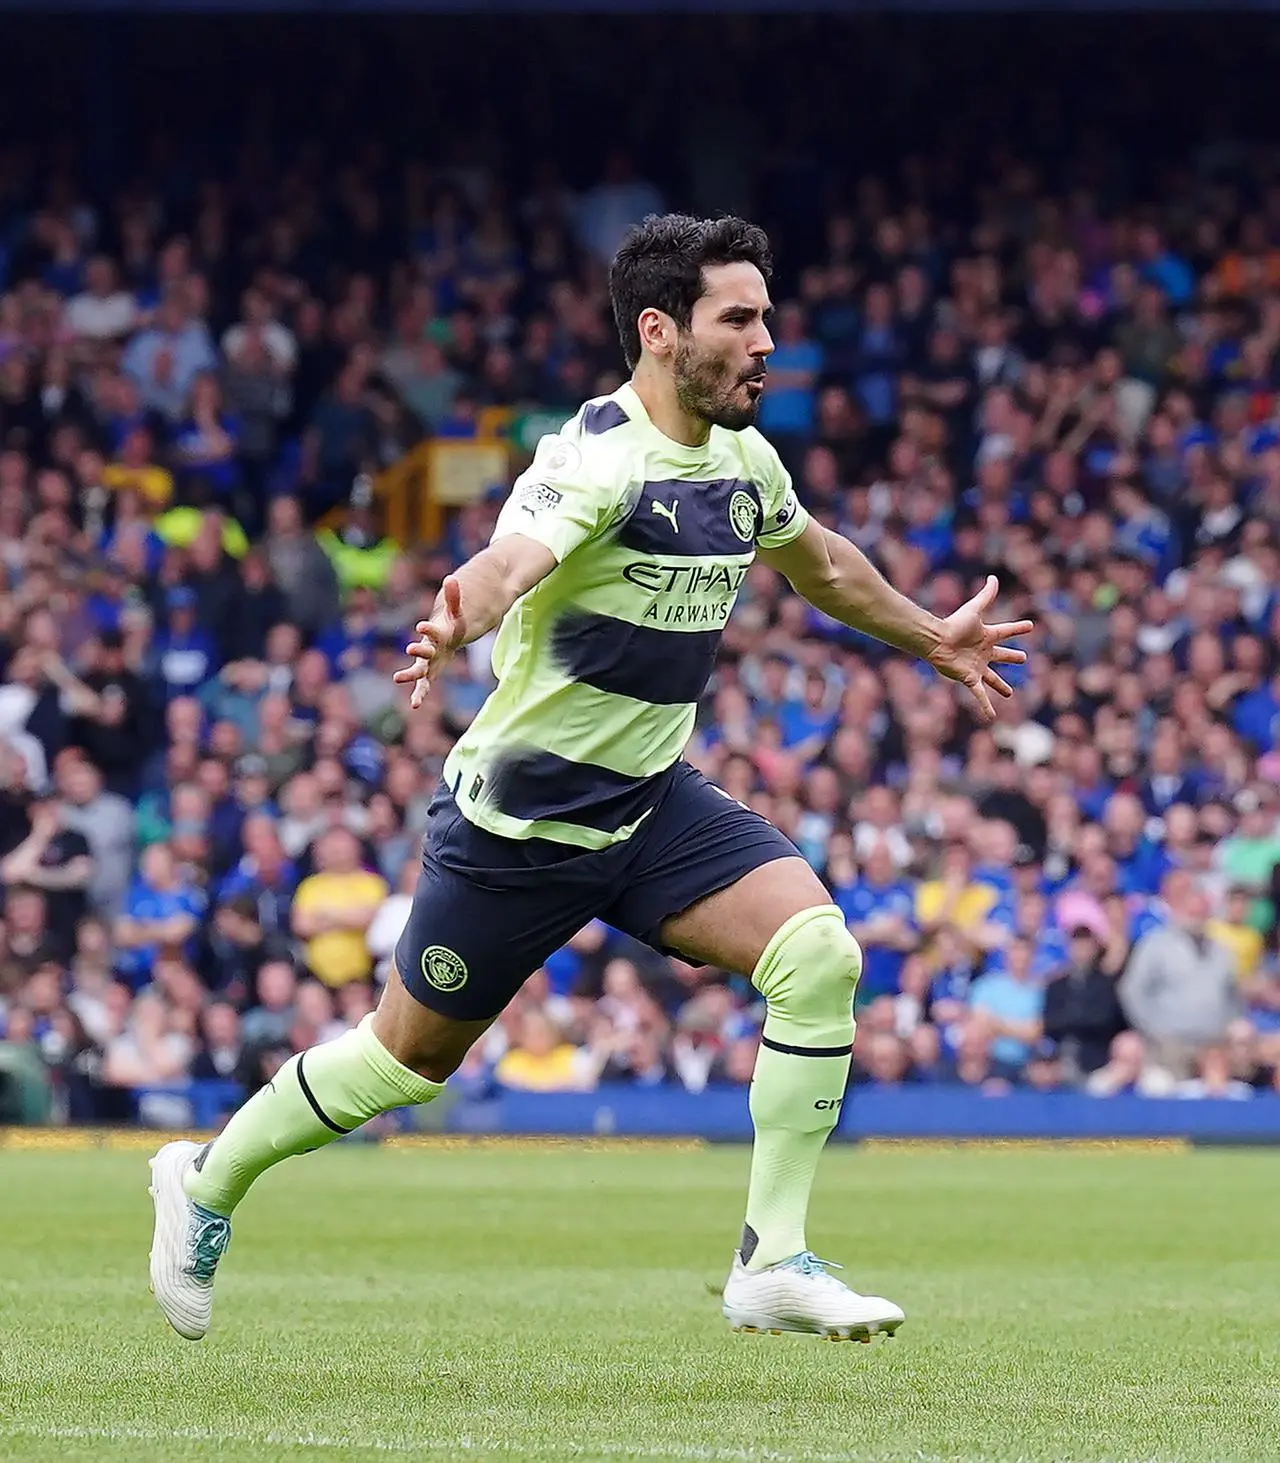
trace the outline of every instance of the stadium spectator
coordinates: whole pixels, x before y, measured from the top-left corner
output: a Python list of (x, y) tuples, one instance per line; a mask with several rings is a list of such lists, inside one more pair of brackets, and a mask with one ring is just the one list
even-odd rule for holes
[(1230, 951), (1215, 942), (1206, 932), (1210, 901), (1201, 890), (1180, 880), (1167, 894), (1171, 923), (1151, 930), (1138, 940), (1118, 988), (1128, 1021), (1147, 1044), (1149, 1060), (1181, 1081), (1190, 1077), (1201, 1049), (1222, 1041), (1239, 1007), (1235, 962)]
[(346, 828), (333, 827), (321, 834), (315, 845), (316, 872), (301, 881), (294, 896), (292, 908), (292, 931), (305, 942), (305, 961), (310, 972), (329, 987), (336, 988), (352, 981), (369, 979), (374, 960), (365, 936), (389, 891), (382, 877), (360, 867), (361, 850), (358, 839)]
[[(1069, 209), (1046, 173), (970, 156), (959, 120), (947, 155), (916, 160), (902, 190), (887, 151), (883, 178), (844, 190), (820, 127), (808, 162), (764, 157), (753, 186), (779, 243), (777, 340), (762, 424), (783, 451), (808, 508), (856, 540), (898, 584), (944, 614), (995, 568), (1010, 609), (1041, 626), (1012, 710), (993, 735), (973, 729), (946, 692), (855, 634), (806, 612), (764, 565), (749, 574), (689, 753), (728, 790), (790, 831), (864, 944), (859, 1072), (877, 1082), (957, 1080), (991, 1093), (1018, 1081), (1206, 1096), (1269, 1084), (1280, 1053), (1275, 901), (1280, 892), (1280, 430), (1274, 386), (1279, 276), (1256, 266), (1271, 244), (1245, 201), (1266, 182), (1248, 153), (1229, 197), (1196, 157), (1152, 178), (1143, 200), (1081, 177)], [(405, 157), (395, 144), (330, 179), (267, 164), (259, 178), (194, 162), (185, 202), (143, 164), (140, 196), (68, 187), (83, 233), (14, 195), (0, 300), (0, 997), (22, 1053), (43, 1051), (70, 1110), (117, 1117), (130, 1106), (97, 1072), (222, 1071), (240, 1041), (246, 1086), (262, 1083), (286, 1053), (356, 1016), (395, 945), (435, 775), (492, 682), (484, 644), (455, 660), (437, 703), (407, 717), (389, 675), (445, 572), (488, 538), (505, 482), (484, 482), (430, 544), (418, 542), (420, 478), (407, 492), (410, 540), (396, 543), (385, 467), (420, 438), (522, 442), (618, 378), (599, 270), (628, 221), (681, 188), (619, 155), (574, 191), (551, 160), (514, 147), (502, 183), (488, 164), (422, 167), (411, 218), (398, 215)], [(597, 925), (548, 958), (539, 1008), (568, 1039), (519, 1014), (508, 1071), (703, 1088), (748, 1078), (756, 1042), (748, 991), (645, 955)], [(192, 1012), (192, 982), (155, 945), (145, 904), (185, 899), (181, 941), (212, 1007)], [(156, 982), (157, 965), (173, 990), (146, 993), (140, 1019), (120, 983)], [(482, 1051), (480, 1090), (504, 1055), (502, 1032)], [(127, 903), (148, 939), (117, 942)]]
[(993, 1073), (1016, 1081), (1043, 1036), (1044, 989), (1032, 974), (1033, 947), (1029, 940), (1015, 936), (1003, 952), (1002, 967), (989, 970), (973, 983), (969, 993), (969, 1018), (965, 1026), (978, 1026), (989, 1038)]
[(68, 958), (74, 946), (76, 928), (87, 913), (87, 892), (93, 873), (93, 858), (85, 836), (66, 824), (62, 808), (56, 801), (44, 800), (30, 805), (30, 834), (0, 862), (0, 880), (6, 888), (24, 886), (43, 893), (52, 946)]
[(159, 842), (151, 844), (142, 855), (140, 873), (114, 929), (114, 943), (119, 953), (118, 970), (138, 990), (149, 984), (154, 975), (158, 957), (163, 953), (192, 949), (203, 910), (203, 894), (184, 880), (169, 845)]
[(594, 1086), (600, 1071), (614, 1052), (616, 1038), (612, 1037), (587, 1051), (563, 1040), (550, 1019), (535, 1007), (523, 1012), (512, 1046), (497, 1060), (493, 1078), (502, 1086), (523, 1091), (566, 1091), (585, 1090)]
[(1068, 931), (1067, 955), (1061, 970), (1050, 979), (1044, 989), (1043, 1035), (1050, 1045), (1057, 1080), (1069, 1086), (1077, 1085), (1106, 1064), (1113, 1041), (1126, 1024), (1116, 990), (1116, 972), (1105, 968), (1104, 948), (1095, 931), (1087, 925), (1079, 925)]

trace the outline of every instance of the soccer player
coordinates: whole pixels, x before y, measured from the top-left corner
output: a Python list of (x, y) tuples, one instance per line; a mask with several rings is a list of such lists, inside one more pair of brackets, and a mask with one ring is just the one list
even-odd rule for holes
[(560, 433), (544, 438), (501, 511), (491, 543), (448, 579), (395, 681), (410, 685), (415, 708), (456, 651), (496, 627), (496, 688), (450, 755), (429, 812), (420, 883), (378, 1010), (352, 1031), (290, 1059), (207, 1146), (170, 1142), (151, 1161), (155, 1214), (151, 1285), (168, 1321), (186, 1338), (203, 1337), (211, 1318), (213, 1273), (230, 1239), (230, 1217), (258, 1175), (280, 1160), (322, 1147), (386, 1110), (430, 1101), (529, 975), (593, 917), (688, 960), (748, 973), (768, 1006), (749, 1102), (755, 1137), (742, 1235), (723, 1294), (723, 1312), (735, 1328), (867, 1339), (904, 1321), (897, 1304), (850, 1290), (806, 1247), (805, 1220), (813, 1174), (846, 1092), (861, 953), (823, 884), (784, 835), (709, 782), (680, 758), (738, 590), (757, 552), (818, 609), (926, 662), (970, 691), (983, 722), (994, 718), (992, 696), (1011, 693), (994, 666), (1026, 659), (1003, 641), (1028, 633), (1031, 622), (986, 624), (997, 581), (942, 621), (894, 591), (853, 545), (807, 516), (776, 453), (753, 427), (771, 354), (768, 243), (761, 229), (735, 218), (649, 217), (629, 234), (612, 264), (609, 289), (631, 380), (611, 396), (588, 402)]

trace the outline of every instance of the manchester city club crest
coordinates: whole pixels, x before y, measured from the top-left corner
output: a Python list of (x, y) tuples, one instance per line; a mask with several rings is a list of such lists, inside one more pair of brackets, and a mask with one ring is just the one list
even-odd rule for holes
[(430, 946), (423, 953), (421, 963), (423, 976), (430, 985), (441, 991), (454, 991), (464, 985), (468, 978), (468, 968), (462, 958), (453, 951), (441, 946)]
[(758, 514), (758, 507), (751, 495), (742, 490), (737, 490), (732, 495), (729, 502), (728, 512), (730, 523), (736, 535), (745, 542), (753, 541), (756, 533)]

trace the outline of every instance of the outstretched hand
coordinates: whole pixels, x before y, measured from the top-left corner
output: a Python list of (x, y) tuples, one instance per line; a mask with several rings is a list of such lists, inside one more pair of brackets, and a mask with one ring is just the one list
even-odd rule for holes
[(460, 585), (456, 577), (450, 574), (443, 581), (440, 602), (429, 619), (419, 622), (416, 627), (418, 639), (406, 646), (406, 654), (414, 658), (410, 665), (395, 672), (393, 678), (396, 683), (413, 685), (410, 706), (415, 710), (421, 706), (429, 689), (431, 678), (443, 671), (465, 639), (466, 628), (462, 613)]
[(996, 664), (1020, 664), (1026, 661), (1026, 652), (1001, 644), (1006, 640), (1027, 634), (1035, 627), (1030, 620), (987, 624), (983, 618), (997, 597), (999, 586), (996, 576), (988, 576), (984, 586), (970, 600), (942, 622), (942, 641), (929, 657), (929, 662), (943, 676), (966, 686), (977, 703), (979, 720), (986, 725), (996, 719), (996, 711), (989, 692), (1008, 698), (1012, 695), (1012, 688), (992, 667)]

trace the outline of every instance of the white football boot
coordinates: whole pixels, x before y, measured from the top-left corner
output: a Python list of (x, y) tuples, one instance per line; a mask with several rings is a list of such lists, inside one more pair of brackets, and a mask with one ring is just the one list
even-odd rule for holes
[(868, 1343), (877, 1332), (891, 1337), (906, 1318), (900, 1307), (880, 1297), (859, 1295), (828, 1272), (837, 1267), (806, 1251), (760, 1270), (750, 1272), (736, 1251), (732, 1270), (723, 1292), (723, 1313), (735, 1331), (776, 1334), (786, 1331), (815, 1334), (834, 1341), (853, 1339)]
[(230, 1219), (215, 1214), (188, 1198), (182, 1178), (201, 1151), (200, 1143), (176, 1140), (163, 1146), (150, 1161), (151, 1179), (149, 1190), (155, 1204), (155, 1221), (150, 1259), (150, 1287), (168, 1323), (184, 1338), (197, 1341), (205, 1335), (211, 1319), (214, 1272), (231, 1239)]

